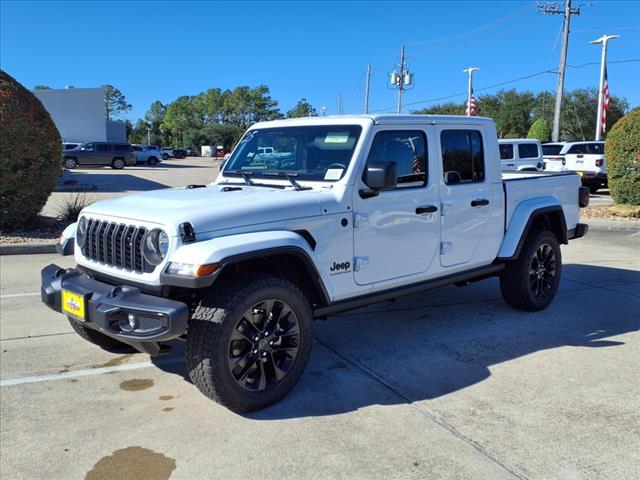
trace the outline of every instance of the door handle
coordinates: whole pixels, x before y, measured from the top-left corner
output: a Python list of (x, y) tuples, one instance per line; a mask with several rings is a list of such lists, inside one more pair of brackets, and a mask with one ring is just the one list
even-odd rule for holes
[(490, 203), (488, 199), (475, 199), (471, 201), (471, 205), (472, 207), (485, 206), (489, 204)]
[(578, 153), (577, 158), (582, 158), (585, 156), (583, 154), (579, 154)]
[(416, 214), (434, 213), (438, 210), (437, 206), (431, 205), (427, 206), (417, 207), (415, 211)]

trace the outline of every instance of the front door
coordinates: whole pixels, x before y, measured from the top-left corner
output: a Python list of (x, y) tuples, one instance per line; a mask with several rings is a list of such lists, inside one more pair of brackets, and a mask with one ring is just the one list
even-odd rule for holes
[(443, 172), (440, 189), (441, 203), (441, 230), (440, 263), (446, 267), (462, 264), (470, 261), (474, 256), (480, 244), (493, 207), (491, 203), (491, 188), (485, 176), (485, 152), (482, 137), (482, 130), (464, 127), (437, 127), (439, 154)]
[[(392, 190), (379, 192), (377, 196), (362, 199), (358, 187), (354, 192), (354, 275), (356, 283), (364, 285), (421, 273), (428, 269), (436, 255), (439, 238), (439, 224), (437, 176), (429, 171), (429, 157), (433, 155), (433, 141), (428, 139), (428, 129), (418, 129), (413, 125), (406, 128), (397, 127), (391, 130), (378, 127), (369, 148), (368, 161), (396, 161), (398, 174), (397, 187)], [(362, 189), (367, 187), (360, 181)]]

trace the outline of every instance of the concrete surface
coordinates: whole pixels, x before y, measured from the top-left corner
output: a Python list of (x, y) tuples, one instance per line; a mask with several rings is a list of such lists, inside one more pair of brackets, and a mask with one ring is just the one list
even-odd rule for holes
[[(94, 191), (80, 193), (90, 202), (112, 197), (116, 197), (136, 192), (166, 188), (184, 186), (190, 184), (204, 184), (212, 182), (217, 176), (221, 161), (210, 157), (188, 157), (184, 159), (170, 159), (153, 166), (142, 164), (132, 167), (128, 166), (121, 170), (114, 170), (109, 167), (92, 167), (82, 166), (73, 170), (65, 171), (60, 182), (72, 180), (80, 184), (97, 186)], [(49, 198), (42, 213), (47, 216), (56, 216), (66, 200), (78, 194), (66, 192), (53, 192)]]
[(559, 294), (547, 311), (529, 314), (512, 310), (501, 299), (495, 278), (463, 288), (449, 287), (343, 314), (316, 323), (315, 344), (307, 371), (293, 393), (275, 407), (241, 417), (204, 398), (186, 378), (180, 342), (171, 354), (149, 363), (147, 355), (109, 355), (74, 335), (64, 317), (43, 307), (38, 298), (40, 268), (53, 261), (68, 267), (74, 262), (54, 255), (2, 256), (0, 284), (0, 377), (0, 469), (3, 479), (52, 478), (221, 479), (343, 478), (348, 479), (490, 479), (513, 478), (552, 479), (640, 479), (640, 233), (636, 230), (597, 230), (563, 248), (565, 268)]

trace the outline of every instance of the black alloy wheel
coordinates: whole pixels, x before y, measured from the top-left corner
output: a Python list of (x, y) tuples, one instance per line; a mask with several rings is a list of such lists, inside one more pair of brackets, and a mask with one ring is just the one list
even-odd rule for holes
[(541, 299), (551, 294), (556, 281), (556, 259), (554, 250), (550, 244), (542, 244), (536, 250), (530, 262), (529, 279), (529, 283), (532, 295), (537, 299)]
[(238, 321), (232, 331), (229, 343), (228, 356), (228, 367), (234, 380), (241, 388), (253, 392), (268, 390), (278, 385), (287, 375), (293, 366), (298, 353), (300, 328), (298, 320), (292, 308), (285, 301), (269, 299), (251, 306)]

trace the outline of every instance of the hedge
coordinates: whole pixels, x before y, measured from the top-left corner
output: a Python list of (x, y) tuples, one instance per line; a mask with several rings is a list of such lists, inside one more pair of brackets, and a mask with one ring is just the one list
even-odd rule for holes
[(537, 139), (541, 142), (544, 143), (549, 141), (551, 137), (551, 128), (549, 124), (546, 120), (542, 119), (537, 119), (532, 125), (527, 135), (527, 139)]
[(640, 110), (635, 110), (623, 117), (615, 124), (606, 137), (605, 148), (605, 154), (607, 165), (608, 182), (613, 199), (620, 204), (640, 205)]
[(0, 69), (0, 229), (11, 230), (28, 227), (44, 206), (61, 171), (61, 155), (62, 147), (59, 133), (49, 114), (38, 99), (33, 94), (5, 72)]

